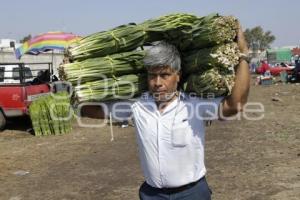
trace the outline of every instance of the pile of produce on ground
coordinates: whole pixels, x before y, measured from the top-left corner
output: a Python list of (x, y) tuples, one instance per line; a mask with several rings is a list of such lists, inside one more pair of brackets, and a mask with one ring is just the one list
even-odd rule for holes
[(69, 133), (71, 130), (71, 124), (73, 117), (71, 111), (70, 98), (68, 97), (68, 93), (64, 92), (59, 92), (59, 93), (43, 96), (34, 101), (30, 104), (29, 111), (30, 116), (35, 135), (37, 136), (50, 135), (57, 135)]
[[(69, 48), (68, 53), (70, 63), (64, 65), (63, 70), (64, 77), (73, 84), (76, 96), (79, 101), (102, 101), (123, 98), (129, 98), (128, 95), (133, 93), (132, 97), (142, 93), (147, 90), (146, 81), (146, 72), (143, 66), (143, 59), (145, 55), (144, 47), (156, 41), (164, 40), (175, 45), (182, 55), (182, 69), (185, 82), (185, 92), (194, 92), (198, 95), (213, 93), (217, 96), (224, 96), (230, 94), (234, 81), (234, 68), (238, 63), (240, 53), (236, 41), (236, 35), (238, 28), (238, 23), (237, 19), (231, 16), (221, 16), (217, 14), (212, 14), (207, 16), (201, 17), (189, 14), (171, 14), (154, 19), (151, 19), (139, 24), (132, 23), (127, 25), (123, 25), (107, 31), (100, 32), (87, 36)], [(133, 83), (131, 84), (125, 84), (129, 82)]]

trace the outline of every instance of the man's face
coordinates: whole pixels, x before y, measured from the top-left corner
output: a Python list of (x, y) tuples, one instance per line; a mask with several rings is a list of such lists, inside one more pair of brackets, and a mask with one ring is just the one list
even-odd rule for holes
[(154, 97), (155, 101), (160, 102), (165, 102), (169, 101), (174, 97), (175, 93), (177, 90), (177, 86), (180, 79), (180, 73), (174, 70), (171, 67), (167, 66), (165, 67), (153, 67), (149, 69), (148, 70), (148, 87), (150, 92)]

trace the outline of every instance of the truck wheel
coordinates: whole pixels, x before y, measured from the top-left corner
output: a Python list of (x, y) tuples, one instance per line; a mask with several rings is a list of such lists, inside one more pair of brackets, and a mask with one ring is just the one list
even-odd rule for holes
[(6, 119), (4, 115), (0, 109), (0, 130), (1, 132), (4, 128), (6, 124)]

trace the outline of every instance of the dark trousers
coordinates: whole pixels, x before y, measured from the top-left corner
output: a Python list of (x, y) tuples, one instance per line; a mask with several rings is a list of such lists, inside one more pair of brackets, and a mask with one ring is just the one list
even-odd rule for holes
[(210, 190), (206, 181), (205, 177), (201, 179), (190, 187), (185, 188), (187, 189), (176, 191), (176, 188), (174, 191), (172, 190), (155, 188), (149, 185), (145, 182), (141, 185), (139, 192), (139, 194), (140, 200), (211, 200), (211, 190)]

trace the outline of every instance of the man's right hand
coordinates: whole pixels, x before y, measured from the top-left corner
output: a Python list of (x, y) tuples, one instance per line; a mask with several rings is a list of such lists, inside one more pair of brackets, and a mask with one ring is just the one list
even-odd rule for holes
[(240, 52), (244, 54), (248, 54), (249, 53), (248, 46), (247, 42), (246, 42), (244, 34), (241, 26), (239, 22), (238, 21), (238, 25), (239, 27), (237, 31), (237, 42)]

